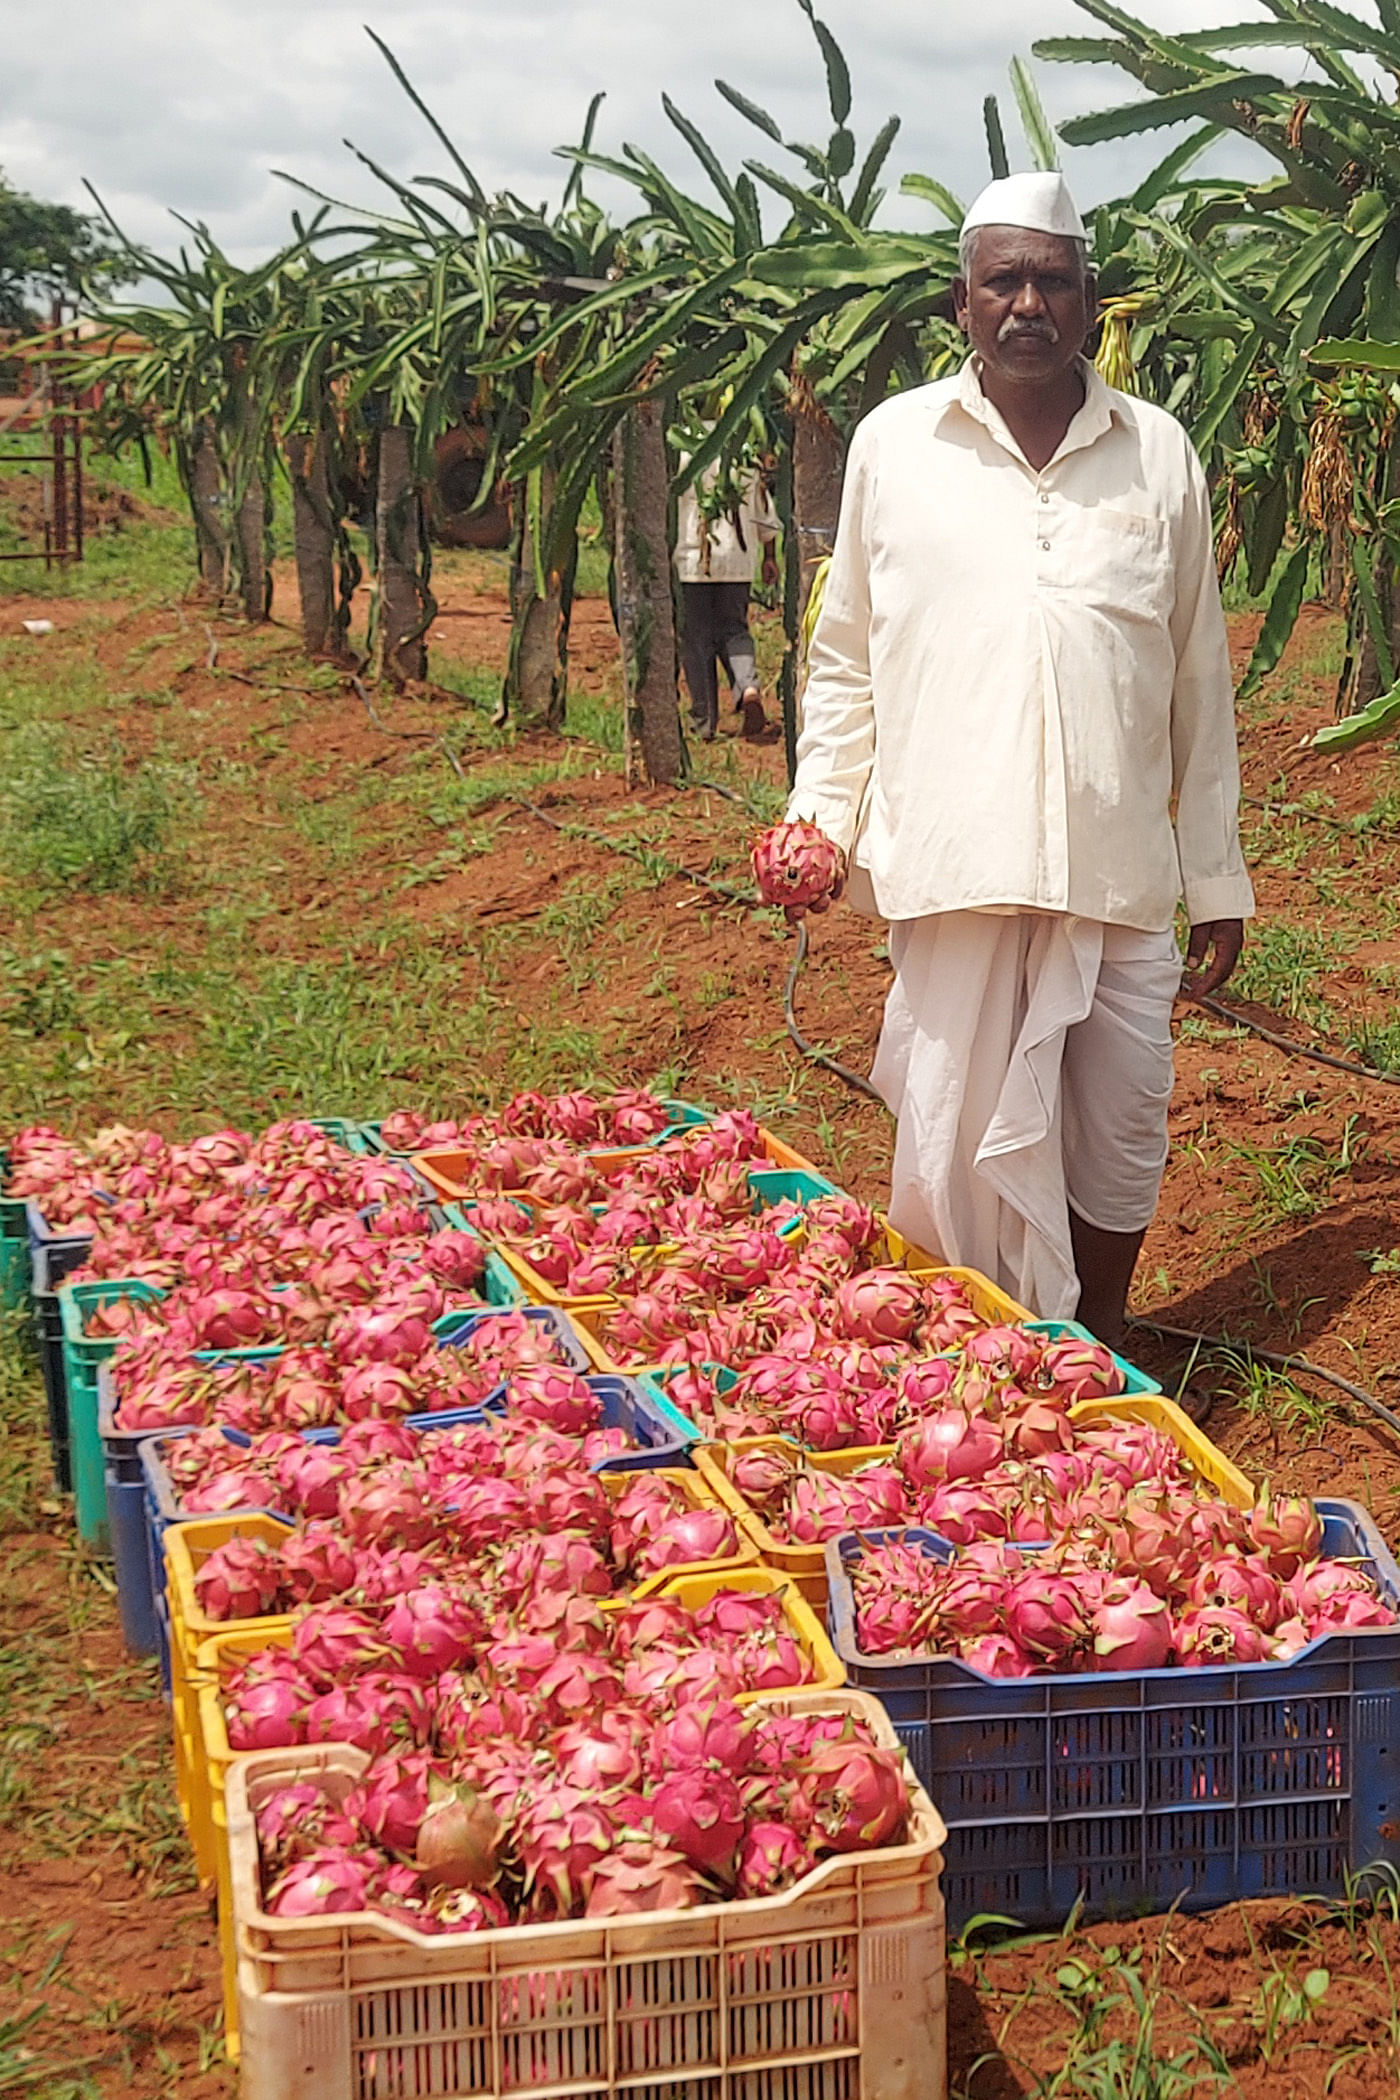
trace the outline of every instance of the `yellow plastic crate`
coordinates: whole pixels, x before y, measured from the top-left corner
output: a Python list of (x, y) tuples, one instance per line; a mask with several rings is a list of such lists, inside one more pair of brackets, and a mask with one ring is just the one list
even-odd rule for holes
[[(826, 1548), (780, 1541), (729, 1480), (730, 1467), (740, 1454), (778, 1447), (792, 1448), (791, 1440), (776, 1436), (762, 1436), (693, 1447), (692, 1464), (752, 1543), (764, 1565), (779, 1570), (795, 1582), (803, 1598), (825, 1620), (827, 1597)], [(1070, 1409), (1071, 1421), (1085, 1427), (1124, 1421), (1145, 1423), (1171, 1437), (1189, 1468), (1208, 1490), (1240, 1509), (1252, 1508), (1255, 1498), (1251, 1484), (1174, 1402), (1157, 1395), (1124, 1395), (1079, 1403)], [(811, 1470), (844, 1478), (867, 1464), (893, 1459), (895, 1445), (856, 1447), (836, 1452), (803, 1452), (804, 1461)]]
[[(963, 1284), (978, 1316), (989, 1324), (1020, 1324), (1033, 1316), (976, 1270), (931, 1264), (923, 1252), (887, 1228), (888, 1255), (892, 1265), (905, 1267), (922, 1282), (936, 1276), (951, 1276)], [(638, 1362), (614, 1353), (605, 1338), (606, 1325), (619, 1307), (614, 1296), (600, 1296), (594, 1299), (569, 1301), (565, 1308), (591, 1357), (602, 1371), (633, 1376), (667, 1366)]]
[[(227, 1834), (226, 1785), (231, 1765), (259, 1753), (236, 1752), (230, 1744), (222, 1701), (230, 1669), (264, 1646), (291, 1646), (291, 1625), (283, 1621), (265, 1631), (246, 1630), (212, 1638), (200, 1648), (194, 1689), (200, 1719), (189, 1772), (191, 1788), (199, 1797), (200, 1828), (208, 1831), (213, 1849), (212, 1884), (216, 1890), (224, 1991), (226, 2046), (230, 2061), (238, 2056), (237, 1952), (233, 1933)], [(814, 1672), (804, 1692), (838, 1691), (845, 1683), (845, 1667), (834, 1651), (819, 1620), (788, 1578), (760, 1566), (737, 1566), (727, 1570), (669, 1576), (654, 1593), (694, 1611), (720, 1592), (733, 1591), (781, 1596), (787, 1625)], [(770, 1703), (789, 1694), (762, 1690), (738, 1694), (738, 1705)], [(628, 1600), (603, 1600), (603, 1610), (621, 1610)]]
[[(230, 1875), (238, 1961), (243, 2100), (353, 2100), (374, 2093), (442, 2100), (470, 2091), (481, 2100), (536, 2100), (573, 2091), (611, 2100), (633, 2094), (801, 2091), (810, 2100), (944, 2100), (946, 2047), (941, 1818), (910, 1772), (910, 1829), (903, 1845), (827, 1859), (786, 1894), (681, 1911), (431, 1937), (369, 1912), (300, 1920), (274, 1918), (261, 1908), (254, 1808), (272, 1789), (311, 1779), (343, 1794), (364, 1770), (364, 1755), (335, 1745), (259, 1754), (237, 1762), (228, 1780)], [(789, 1693), (784, 1710), (857, 1715), (887, 1749), (900, 1746), (881, 1705), (860, 1693)]]
[(1071, 1409), (1071, 1420), (1086, 1425), (1124, 1421), (1142, 1422), (1170, 1436), (1193, 1471), (1223, 1500), (1243, 1510), (1254, 1507), (1256, 1492), (1245, 1474), (1222, 1453), (1176, 1402), (1164, 1395), (1123, 1395), (1081, 1402)]

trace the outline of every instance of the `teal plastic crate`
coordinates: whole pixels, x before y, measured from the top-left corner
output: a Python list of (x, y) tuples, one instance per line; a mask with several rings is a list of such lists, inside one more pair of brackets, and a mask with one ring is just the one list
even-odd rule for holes
[(139, 1279), (116, 1279), (89, 1284), (61, 1284), (57, 1294), (61, 1326), (61, 1362), (66, 1401), (76, 1521), (80, 1541), (95, 1553), (105, 1555), (111, 1551), (102, 1442), (98, 1425), (98, 1383), (100, 1368), (115, 1351), (116, 1338), (88, 1336), (84, 1331), (85, 1314), (95, 1307), (125, 1298), (157, 1303), (165, 1293)]
[[(26, 1199), (0, 1195), (0, 1308), (17, 1311), (27, 1303), (31, 1284), (31, 1261), (29, 1249)], [(9, 1154), (0, 1149), (0, 1190), (4, 1187), (9, 1175)]]

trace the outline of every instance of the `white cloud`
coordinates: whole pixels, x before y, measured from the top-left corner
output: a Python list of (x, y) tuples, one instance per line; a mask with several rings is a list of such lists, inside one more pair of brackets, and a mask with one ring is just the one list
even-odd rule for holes
[[(387, 195), (344, 149), (345, 136), (399, 176), (450, 172), (446, 158), (360, 28), (366, 10), (488, 189), (511, 187), (533, 202), (556, 195), (565, 170), (551, 149), (576, 137), (590, 94), (607, 89), (597, 143), (614, 154), (627, 139), (649, 149), (697, 189), (704, 180), (659, 107), (664, 89), (697, 121), (728, 164), (778, 153), (714, 95), (717, 74), (771, 107), (790, 135), (820, 136), (826, 117), (821, 65), (808, 27), (792, 0), (455, 0), (120, 0), (102, 10), (87, 0), (48, 0), (42, 34), (10, 40), (0, 118), (0, 163), (10, 180), (42, 196), (83, 204), (87, 176), (134, 238), (171, 248), (180, 237), (169, 210), (204, 220), (238, 260), (254, 261), (284, 237), (295, 196), (270, 172), (277, 166), (338, 195), (382, 206)], [(981, 97), (998, 92), (1015, 154), (1019, 135), (1005, 69), (1039, 35), (1094, 32), (1095, 24), (1068, 0), (825, 0), (821, 10), (844, 47), (855, 80), (857, 136), (866, 139), (892, 110), (904, 120), (889, 170), (924, 169), (968, 195), (986, 178)], [(1086, 203), (1118, 191), (1162, 149), (1157, 140), (1065, 156)], [(1127, 76), (1049, 65), (1038, 73), (1052, 117), (1132, 96)], [(1142, 12), (1166, 29), (1239, 18), (1241, 0), (1143, 0)]]

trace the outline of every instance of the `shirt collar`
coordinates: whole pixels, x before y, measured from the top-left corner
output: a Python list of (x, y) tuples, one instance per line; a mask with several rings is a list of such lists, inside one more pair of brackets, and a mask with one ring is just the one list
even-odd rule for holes
[[(1071, 453), (1088, 447), (1107, 432), (1122, 413), (1115, 395), (1089, 360), (1082, 357), (1077, 361), (1085, 386), (1085, 400), (1070, 422), (1065, 436), (1052, 461), (1052, 465)], [(986, 398), (977, 371), (975, 357), (969, 357), (960, 371), (956, 393), (944, 403), (944, 412), (957, 406), (988, 430), (994, 439), (1018, 459), (1023, 457), (998, 409)]]

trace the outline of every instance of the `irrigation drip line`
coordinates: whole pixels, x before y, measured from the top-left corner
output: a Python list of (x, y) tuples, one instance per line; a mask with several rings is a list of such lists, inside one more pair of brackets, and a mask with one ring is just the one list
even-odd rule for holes
[(790, 1036), (799, 1049), (812, 1061), (830, 1071), (849, 1086), (882, 1106), (886, 1106), (882, 1097), (872, 1083), (808, 1041), (801, 1032), (796, 1019), (794, 1003), (796, 983), (808, 957), (809, 938), (805, 920), (798, 923), (796, 952), (787, 977), (784, 1002), (785, 1018)]
[(1347, 819), (1335, 817), (1328, 813), (1309, 809), (1294, 803), (1281, 804), (1243, 793), (1240, 800), (1246, 805), (1269, 814), (1315, 822), (1355, 838), (1379, 837), (1400, 839), (1400, 828), (1386, 825), (1369, 825), (1359, 818)]
[(1232, 1025), (1252, 1032), (1287, 1054), (1318, 1063), (1332, 1069), (1380, 1083), (1400, 1086), (1400, 1072), (1388, 1071), (1304, 1045), (1269, 1028), (1230, 1006), (1209, 996), (1197, 996), (1191, 1002)]
[(1400, 1417), (1361, 1386), (1301, 1355), (1276, 1353), (1246, 1341), (1165, 1324), (1137, 1316), (1129, 1316), (1129, 1324), (1166, 1339), (1184, 1341), (1225, 1352), (1288, 1374), (1296, 1373), (1317, 1379), (1338, 1389), (1373, 1413), (1396, 1435), (1400, 1438)]

